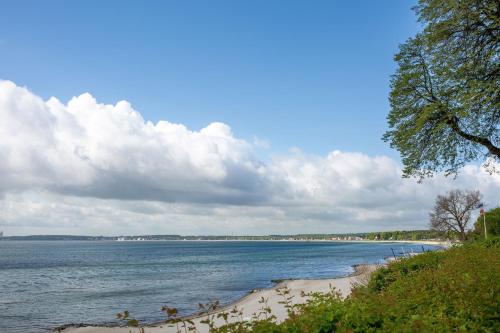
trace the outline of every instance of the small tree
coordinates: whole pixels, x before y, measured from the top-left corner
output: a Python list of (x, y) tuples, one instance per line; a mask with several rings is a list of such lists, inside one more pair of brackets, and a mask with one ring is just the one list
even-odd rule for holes
[(475, 209), (480, 202), (481, 198), (481, 195), (479, 191), (468, 191), (454, 190), (444, 195), (438, 195), (436, 201), (434, 209), (430, 214), (430, 229), (448, 233), (450, 232), (458, 234), (461, 240), (465, 240), (467, 235), (467, 230), (470, 219), (471, 212)]

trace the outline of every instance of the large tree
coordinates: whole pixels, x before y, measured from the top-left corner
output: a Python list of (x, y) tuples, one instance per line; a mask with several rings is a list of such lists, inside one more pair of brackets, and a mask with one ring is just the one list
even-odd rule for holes
[(479, 160), (500, 161), (500, 2), (491, 0), (421, 0), (414, 9), (424, 27), (423, 31), (400, 46), (400, 52), (394, 57), (398, 65), (397, 72), (392, 76), (390, 99), (391, 110), (388, 116), (389, 129), (382, 137), (401, 153), (404, 166), (404, 177), (415, 176), (422, 178), (431, 175), (436, 171), (444, 171), (448, 174), (454, 174), (467, 162)]
[(481, 195), (479, 191), (469, 191), (453, 190), (444, 195), (438, 195), (436, 201), (434, 209), (430, 214), (430, 226), (432, 230), (449, 233), (449, 232), (457, 234), (461, 240), (465, 241), (472, 211), (477, 207), (481, 200)]

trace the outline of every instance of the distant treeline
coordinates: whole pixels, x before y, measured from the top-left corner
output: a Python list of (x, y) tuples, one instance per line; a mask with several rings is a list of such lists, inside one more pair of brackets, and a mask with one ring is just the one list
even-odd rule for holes
[(39, 240), (62, 241), (66, 240), (91, 241), (119, 241), (174, 240), (268, 240), (415, 240), (434, 239), (441, 238), (438, 232), (430, 230), (414, 230), (412, 231), (391, 231), (363, 233), (331, 234), (307, 234), (285, 235), (247, 236), (216, 235), (212, 236), (203, 235), (195, 236), (169, 235), (148, 235), (126, 236), (86, 236), (64, 235), (42, 235), (20, 236), (5, 236), (0, 238), (0, 240)]
[(363, 238), (370, 240), (417, 240), (436, 239), (440, 239), (444, 236), (441, 232), (433, 230), (415, 230), (413, 231), (399, 231), (377, 232), (369, 233), (365, 234)]

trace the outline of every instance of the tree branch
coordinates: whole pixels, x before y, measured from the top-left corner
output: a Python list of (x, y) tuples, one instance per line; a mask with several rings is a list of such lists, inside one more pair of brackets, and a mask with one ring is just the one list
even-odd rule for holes
[(473, 135), (467, 133), (461, 129), (458, 123), (458, 119), (456, 116), (448, 117), (447, 123), (453, 131), (463, 138), (470, 141), (480, 144), (487, 148), (490, 154), (495, 155), (500, 158), (500, 148), (495, 146), (489, 139)]

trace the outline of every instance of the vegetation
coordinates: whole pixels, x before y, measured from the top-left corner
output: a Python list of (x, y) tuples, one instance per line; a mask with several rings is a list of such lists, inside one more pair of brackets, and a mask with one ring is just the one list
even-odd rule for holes
[(442, 232), (434, 230), (413, 230), (409, 231), (395, 231), (375, 232), (363, 234), (363, 238), (370, 240), (419, 240), (440, 239), (444, 237), (444, 235)]
[[(414, 9), (420, 21), (424, 26), (424, 30), (401, 45), (395, 60), (398, 64), (398, 69), (391, 81), (390, 105), (391, 110), (388, 116), (389, 129), (383, 138), (401, 153), (404, 166), (404, 177), (416, 176), (421, 178), (432, 175), (434, 171), (444, 171), (448, 174), (455, 174), (466, 162), (479, 160), (500, 161), (500, 86), (499, 82), (500, 60), (498, 56), (500, 49), (500, 2), (493, 0), (421, 0)], [(495, 163), (489, 163), (493, 169)]]
[(438, 195), (434, 209), (430, 214), (430, 225), (431, 229), (447, 233), (452, 232), (458, 234), (461, 241), (466, 240), (468, 231), (468, 225), (470, 220), (470, 216), (473, 210), (476, 209), (480, 202), (481, 198), (479, 191), (468, 191), (454, 190), (444, 195)]
[(485, 217), (483, 220), (483, 216), (479, 216), (476, 221), (474, 225), (474, 234), (484, 238), (485, 234), (484, 233), (484, 220), (486, 220), (487, 232), (488, 237), (500, 236), (500, 207), (498, 207), (485, 212)]

